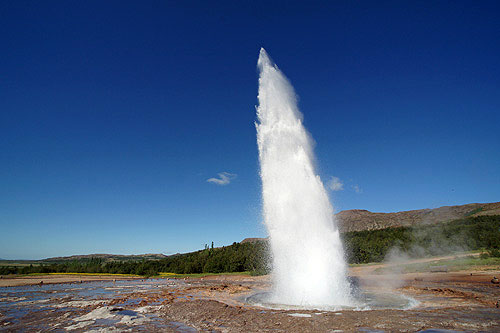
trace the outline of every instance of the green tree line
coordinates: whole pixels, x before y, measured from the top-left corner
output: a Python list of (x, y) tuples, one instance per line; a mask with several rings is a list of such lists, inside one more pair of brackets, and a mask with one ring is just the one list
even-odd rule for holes
[(254, 274), (264, 274), (268, 272), (267, 263), (267, 242), (261, 241), (253, 243), (235, 243), (231, 245), (218, 248), (206, 247), (202, 250), (194, 252), (174, 255), (158, 260), (148, 260), (106, 261), (100, 258), (81, 259), (69, 261), (63, 261), (47, 264), (33, 265), (21, 267), (17, 266), (0, 266), (0, 275), (40, 273), (100, 273), (123, 274), (133, 274), (147, 276), (153, 276), (161, 272), (169, 272), (179, 274), (202, 273), (243, 272), (248, 271)]
[[(407, 227), (390, 228), (352, 232), (342, 234), (346, 254), (346, 258), (349, 263), (359, 263), (378, 262), (383, 260), (391, 249), (397, 248), (405, 252), (415, 252), (420, 256), (426, 256), (450, 253), (456, 250), (487, 250), (493, 256), (500, 256), (500, 215), (489, 216), (470, 217), (445, 223)], [(267, 240), (247, 243), (234, 243), (229, 246), (217, 248), (205, 246), (205, 249), (194, 252), (174, 255), (158, 260), (151, 259), (147, 260), (107, 261), (100, 258), (88, 258), (76, 260), (20, 267), (12, 266), (0, 266), (0, 275), (39, 273), (106, 273), (133, 274), (147, 276), (153, 276), (161, 272), (168, 272), (180, 274), (238, 272), (250, 271), (255, 274), (264, 274), (270, 271), (269, 249)]]
[(410, 227), (399, 227), (343, 233), (344, 245), (346, 249), (348, 263), (360, 263), (379, 262), (383, 260), (391, 249), (397, 248), (403, 252), (421, 257), (445, 254), (457, 251), (474, 250), (487, 250), (491, 256), (500, 256), (500, 215), (486, 216), (470, 217), (443, 223), (428, 225), (421, 225)]

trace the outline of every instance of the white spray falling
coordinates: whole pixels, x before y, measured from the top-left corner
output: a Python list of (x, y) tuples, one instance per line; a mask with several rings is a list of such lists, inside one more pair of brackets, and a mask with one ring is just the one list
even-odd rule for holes
[(285, 76), (271, 60), (264, 49), (261, 49), (258, 64), (260, 72), (257, 115), (259, 120), (256, 125), (263, 190), (263, 214), (270, 239), (273, 261), (273, 290), (269, 302), (310, 307), (332, 307), (350, 304), (349, 284), (346, 277), (346, 266), (343, 254), (343, 248), (334, 219), (333, 210), (324, 187), (314, 168), (313, 141), (303, 125), (303, 116), (297, 106), (296, 96), (293, 88)]

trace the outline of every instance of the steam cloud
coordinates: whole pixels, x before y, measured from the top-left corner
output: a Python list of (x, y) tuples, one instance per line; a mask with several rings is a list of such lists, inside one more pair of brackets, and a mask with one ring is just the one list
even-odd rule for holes
[(329, 181), (327, 185), (330, 190), (335, 191), (340, 191), (344, 189), (343, 187), (344, 185), (342, 182), (338, 177), (332, 176)]
[(355, 192), (359, 194), (359, 193), (363, 193), (363, 190), (358, 186), (360, 185), (355, 184), (357, 185), (353, 185), (352, 187)]

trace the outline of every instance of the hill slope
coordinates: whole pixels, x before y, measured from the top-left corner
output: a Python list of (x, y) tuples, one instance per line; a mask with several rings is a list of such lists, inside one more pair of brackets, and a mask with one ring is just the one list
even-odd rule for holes
[(381, 229), (390, 227), (409, 226), (427, 224), (434, 224), (458, 219), (471, 216), (500, 215), (500, 202), (494, 203), (477, 203), (455, 206), (447, 206), (431, 209), (425, 209), (388, 213), (376, 213), (365, 210), (348, 210), (342, 211), (336, 214), (337, 219), (340, 231), (344, 232), (368, 230)]
[(128, 255), (102, 254), (90, 254), (88, 255), (75, 255), (63, 257), (56, 257), (39, 260), (42, 262), (56, 262), (78, 260), (96, 258), (102, 259), (107, 262), (108, 261), (112, 261), (143, 260), (141, 259), (148, 260), (156, 260), (165, 258), (168, 256), (161, 254), (150, 254)]

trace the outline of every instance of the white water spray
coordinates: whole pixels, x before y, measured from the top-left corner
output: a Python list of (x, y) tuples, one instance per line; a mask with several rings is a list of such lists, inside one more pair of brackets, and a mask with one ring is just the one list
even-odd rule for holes
[(268, 302), (309, 307), (333, 307), (351, 304), (349, 284), (346, 277), (346, 265), (343, 255), (343, 248), (334, 219), (333, 210), (322, 182), (315, 172), (312, 139), (302, 124), (303, 117), (297, 106), (296, 96), (293, 88), (285, 76), (270, 59), (265, 50), (261, 48), (258, 65), (260, 71), (257, 115), (259, 121), (256, 125), (263, 190), (263, 213), (270, 240), (273, 259), (273, 291)]

